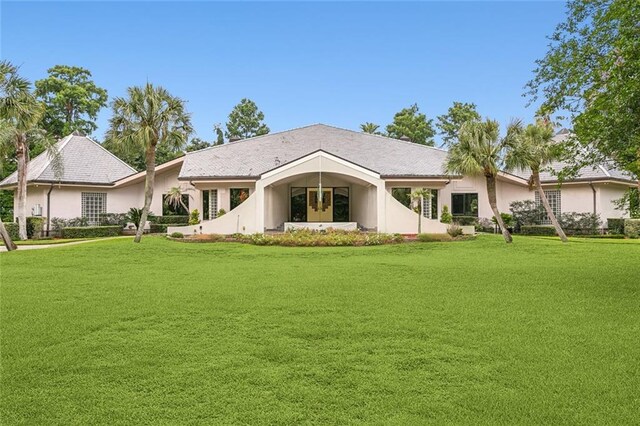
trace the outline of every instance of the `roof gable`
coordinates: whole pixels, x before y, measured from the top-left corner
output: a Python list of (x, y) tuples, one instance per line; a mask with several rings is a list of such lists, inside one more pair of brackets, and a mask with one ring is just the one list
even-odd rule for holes
[[(136, 173), (135, 169), (125, 163), (96, 142), (85, 136), (72, 134), (57, 142), (55, 148), (59, 152), (61, 167), (60, 174), (56, 172), (51, 156), (48, 152), (44, 152), (29, 162), (27, 182), (54, 182), (58, 183), (95, 184), (109, 185), (122, 178)], [(14, 173), (1, 182), (0, 186), (9, 186), (17, 183), (17, 173)]]

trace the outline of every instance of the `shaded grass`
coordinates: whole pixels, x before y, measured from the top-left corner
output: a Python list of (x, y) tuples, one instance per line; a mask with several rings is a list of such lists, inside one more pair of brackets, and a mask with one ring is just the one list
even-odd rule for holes
[(353, 248), (304, 248), (260, 247), (230, 243), (180, 244), (149, 236), (139, 246), (122, 239), (59, 248), (0, 255), (2, 347), (1, 407), (2, 423), (113, 424), (148, 423), (370, 423), (387, 424), (446, 423), (636, 423), (639, 417), (640, 360), (640, 243), (623, 240), (574, 240), (565, 245), (547, 238), (517, 238), (511, 247), (490, 235), (457, 244), (423, 243)]

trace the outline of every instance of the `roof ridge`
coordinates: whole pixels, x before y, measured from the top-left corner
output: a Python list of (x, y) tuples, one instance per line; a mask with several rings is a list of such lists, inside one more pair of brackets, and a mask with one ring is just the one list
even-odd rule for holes
[(273, 136), (276, 135), (306, 128), (318, 125), (322, 125), (320, 122), (312, 124), (301, 126), (290, 129), (262, 135), (255, 136), (248, 138), (232, 141), (218, 145), (214, 145), (194, 151), (188, 152), (184, 155), (187, 155), (198, 152), (201, 152), (214, 149), (237, 144), (248, 141), (251, 141), (269, 136)]
[(110, 151), (105, 148), (102, 144), (94, 140), (90, 137), (85, 135), (83, 136), (76, 135), (76, 136), (81, 137), (83, 137), (87, 139), (99, 147), (104, 151), (110, 155), (112, 157), (121, 163), (126, 166), (134, 172), (133, 174), (137, 173), (136, 169), (135, 169), (130, 165), (123, 160), (118, 157)]
[(607, 177), (611, 177), (611, 176), (610, 172), (601, 164), (598, 164), (598, 166)]

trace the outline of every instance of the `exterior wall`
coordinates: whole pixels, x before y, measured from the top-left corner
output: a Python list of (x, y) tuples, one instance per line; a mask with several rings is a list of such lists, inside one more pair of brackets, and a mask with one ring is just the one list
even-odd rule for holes
[(200, 213), (200, 219), (203, 220), (202, 192), (206, 190), (217, 190), (217, 210), (224, 209), (227, 213), (231, 211), (230, 202), (231, 189), (238, 188), (248, 188), (251, 196), (255, 191), (255, 183), (251, 181), (242, 181), (240, 182), (230, 182), (208, 183), (196, 183), (194, 192), (192, 197), (190, 197), (190, 210), (198, 209)]
[(629, 217), (629, 214), (616, 209), (615, 206), (614, 201), (622, 198), (625, 192), (628, 187), (622, 185), (612, 184), (600, 184), (596, 186), (599, 196), (599, 211), (602, 220), (606, 223), (606, 218), (616, 218)]
[(289, 190), (290, 186), (286, 185), (281, 185), (277, 186), (272, 186), (265, 188), (265, 229), (275, 229), (279, 226), (288, 221), (289, 213), (289, 206), (290, 202), (289, 197)]
[(350, 191), (350, 211), (351, 221), (356, 222), (361, 226), (368, 229), (374, 229), (377, 227), (376, 202), (376, 187), (367, 187), (359, 185), (353, 185)]

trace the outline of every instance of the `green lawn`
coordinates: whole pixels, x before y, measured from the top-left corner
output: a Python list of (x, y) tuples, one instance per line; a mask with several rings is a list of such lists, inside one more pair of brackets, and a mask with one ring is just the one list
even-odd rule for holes
[(39, 250), (0, 254), (1, 394), (1, 424), (148, 424), (152, 423), (229, 424), (367, 423), (384, 424), (460, 423), (479, 424), (631, 424), (640, 421), (640, 241), (575, 239), (565, 246), (554, 239), (516, 237), (509, 247), (497, 237), (483, 236), (474, 241), (351, 248), (299, 248), (261, 247), (229, 243), (185, 244), (147, 236), (140, 245), (121, 239)]

